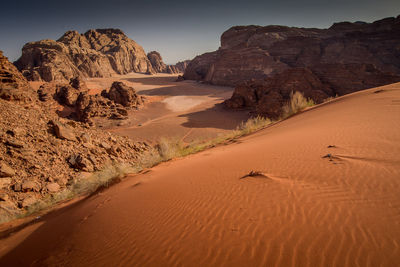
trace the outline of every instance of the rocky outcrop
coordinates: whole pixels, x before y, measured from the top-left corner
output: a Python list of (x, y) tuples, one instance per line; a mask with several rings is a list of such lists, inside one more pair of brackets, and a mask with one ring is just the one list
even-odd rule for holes
[(179, 69), (177, 65), (166, 65), (163, 61), (161, 56), (159, 52), (155, 51), (150, 51), (147, 55), (148, 58), (154, 71), (153, 73), (149, 73), (147, 74), (161, 73), (165, 73), (174, 74), (182, 72), (181, 68), (184, 66), (182, 62), (177, 64), (179, 64)]
[(177, 72), (182, 73), (184, 73), (187, 67), (191, 60), (183, 60), (185, 61), (181, 61), (177, 63), (174, 65), (177, 71)]
[(0, 202), (0, 222), (4, 221), (8, 216), (10, 218), (44, 199), (48, 198), (54, 193), (73, 187), (74, 183), (89, 176), (88, 172), (100, 170), (114, 161), (119, 162), (134, 163), (139, 155), (149, 147), (143, 143), (138, 143), (126, 138), (112, 135), (104, 131), (100, 131), (78, 122), (60, 118), (53, 112), (40, 104), (32, 106), (28, 109), (24, 106), (0, 99), (0, 196), (4, 200)]
[[(69, 109), (74, 108), (70, 105), (77, 105), (81, 95), (88, 95), (86, 86), (78, 79), (71, 79), (70, 83), (57, 86), (53, 83), (47, 83), (38, 91), (39, 99), (32, 93), (30, 101), (12, 101), (15, 99), (0, 99), (0, 222), (6, 221), (24, 213), (28, 209), (37, 204), (43, 205), (42, 201), (51, 199), (54, 194), (61, 192), (65, 195), (74, 190), (75, 183), (86, 179), (90, 176), (90, 172), (101, 170), (110, 165), (114, 162), (132, 164), (137, 161), (138, 156), (150, 147), (146, 143), (136, 142), (127, 138), (113, 135), (107, 132), (91, 128), (89, 124), (61, 118), (58, 114), (60, 103)], [(4, 58), (0, 56), (0, 88), (26, 92), (35, 92), (29, 86), (24, 77)], [(126, 90), (133, 102), (133, 89), (122, 85), (118, 92)], [(97, 97), (102, 99), (117, 107), (126, 108), (99, 95)], [(76, 94), (70, 92), (79, 92), (79, 98), (75, 100)]]
[(104, 96), (109, 99), (118, 104), (120, 104), (125, 107), (136, 107), (142, 104), (143, 102), (141, 97), (137, 95), (135, 90), (134, 89), (134, 88), (128, 86), (121, 82), (113, 82), (112, 86), (111, 87), (108, 92), (104, 91), (102, 92), (102, 96)]
[(3, 54), (0, 50), (0, 98), (8, 100), (31, 100), (32, 96), (32, 91), (26, 79), (17, 69), (13, 64), (9, 62), (7, 58)]
[[(381, 72), (372, 65), (365, 65), (361, 64), (355, 65), (351, 65), (335, 64), (334, 66), (330, 65), (319, 65), (319, 72), (313, 72), (307, 68), (291, 68), (273, 76), (262, 80), (250, 80), (236, 86), (235, 90), (231, 98), (224, 102), (226, 107), (235, 109), (246, 108), (252, 109), (256, 114), (275, 119), (279, 118), (282, 113), (282, 108), (290, 99), (292, 92), (298, 91), (303, 94), (305, 98), (311, 99), (316, 103), (320, 103), (330, 96), (341, 95), (363, 89), (366, 87), (375, 87), (385, 83), (393, 83), (399, 81), (399, 77), (395, 75), (387, 74)], [(354, 81), (351, 86), (347, 80)], [(336, 70), (334, 74), (331, 73), (332, 69)]]
[[(389, 18), (371, 23), (336, 23), (328, 29), (312, 29), (281, 26), (236, 26), (223, 33), (221, 37), (221, 46), (218, 51), (203, 54), (193, 59), (188, 65), (184, 74), (185, 79), (206, 81), (213, 84), (235, 86), (240, 85), (234, 94), (234, 98), (243, 91), (243, 82), (250, 79), (262, 80), (266, 79), (267, 84), (271, 82), (268, 78), (277, 79), (282, 79), (281, 85), (285, 84), (286, 77), (282, 74), (292, 69), (305, 68), (314, 78), (319, 80), (323, 88), (330, 88), (329, 92), (324, 93), (330, 96), (339, 95), (393, 82), (400, 81), (400, 60), (398, 56), (400, 51), (399, 43), (400, 39), (400, 16), (396, 18)], [(301, 75), (294, 79), (299, 79), (297, 84), (303, 84), (304, 79)], [(303, 90), (293, 86), (292, 91)], [(232, 99), (231, 103), (237, 103), (238, 99)]]
[(52, 40), (44, 40), (36, 42), (27, 43), (22, 50), (22, 56), (14, 63), (17, 67), (28, 80), (45, 81), (68, 81), (72, 78), (77, 77), (109, 77), (114, 74), (125, 74), (131, 72), (143, 72), (152, 71), (151, 65), (142, 47), (125, 35), (121, 30), (115, 29), (99, 29), (95, 30), (90, 30), (83, 34), (80, 34), (76, 31), (67, 31), (61, 38), (56, 41)]
[(155, 51), (152, 51), (147, 54), (147, 58), (148, 58), (152, 66), (153, 70), (157, 73), (162, 73), (166, 72), (167, 66), (163, 61), (161, 56), (159, 52)]

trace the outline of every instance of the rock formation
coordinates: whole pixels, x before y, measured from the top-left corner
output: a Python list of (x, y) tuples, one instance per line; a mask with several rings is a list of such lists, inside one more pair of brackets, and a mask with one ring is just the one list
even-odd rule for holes
[[(307, 77), (318, 80), (322, 87), (314, 87), (328, 96), (340, 95), (370, 87), (377, 86), (393, 82), (400, 81), (400, 61), (399, 54), (400, 48), (398, 44), (400, 40), (400, 16), (396, 18), (388, 18), (371, 23), (351, 22), (336, 23), (328, 29), (312, 29), (281, 26), (239, 26), (233, 27), (222, 34), (221, 39), (221, 46), (219, 50), (198, 56), (189, 63), (184, 74), (185, 79), (206, 81), (213, 84), (234, 86), (241, 85), (237, 89), (232, 100), (227, 102), (228, 106), (238, 106), (238, 96), (243, 94), (244, 86), (243, 82), (253, 79), (263, 81), (265, 78), (266, 87), (271, 87), (272, 80), (284, 86), (286, 77), (279, 74), (284, 73), (299, 73), (297, 68), (304, 68), (303, 72), (307, 73)], [(300, 84), (304, 83), (304, 77), (298, 75), (296, 83)], [(294, 86), (290, 90), (303, 90)], [(252, 93), (253, 84), (248, 93)], [(320, 88), (329, 88), (326, 92)], [(276, 81), (276, 79), (282, 79), (281, 83)], [(291, 82), (295, 82), (293, 75)]]
[(26, 79), (17, 69), (13, 64), (9, 62), (7, 58), (3, 54), (0, 50), (0, 98), (8, 100), (29, 100), (32, 96), (32, 91)]
[[(124, 137), (114, 136), (110, 133), (92, 128), (87, 124), (58, 117), (56, 100), (66, 106), (77, 104), (81, 95), (87, 95), (85, 85), (78, 79), (72, 79), (70, 83), (58, 87), (53, 83), (48, 83), (38, 92), (39, 100), (34, 93), (25, 101), (9, 97), (0, 99), (0, 223), (10, 219), (46, 199), (50, 199), (52, 195), (74, 187), (75, 182), (89, 178), (90, 172), (101, 170), (113, 162), (126, 163), (136, 163), (139, 154), (147, 150), (149, 146), (145, 143), (139, 143)], [(11, 63), (4, 57), (0, 56), (0, 90), (7, 89), (24, 92), (34, 92), (25, 79)], [(126, 90), (133, 102), (132, 88), (122, 87), (118, 92), (123, 95)], [(113, 105), (112, 100), (98, 96)], [(76, 100), (76, 92), (80, 93)]]
[(90, 30), (83, 34), (80, 34), (76, 31), (67, 31), (61, 38), (56, 41), (52, 40), (44, 40), (36, 42), (27, 43), (22, 50), (22, 56), (14, 63), (17, 67), (28, 80), (47, 81), (68, 81), (72, 78), (77, 77), (109, 77), (113, 74), (125, 74), (131, 72), (152, 72), (152, 67), (142, 47), (125, 35), (121, 30), (115, 29), (98, 29), (96, 30)]
[(180, 73), (184, 73), (187, 67), (191, 60), (183, 60), (185, 61), (181, 61), (177, 63), (174, 65), (178, 72)]
[(159, 52), (155, 51), (152, 51), (147, 54), (147, 58), (148, 58), (152, 66), (154, 71), (157, 73), (162, 73), (166, 72), (167, 66), (163, 61), (161, 56)]
[[(309, 68), (293, 68), (287, 69), (280, 73), (262, 80), (252, 80), (246, 81), (236, 87), (232, 97), (224, 102), (226, 107), (235, 109), (240, 108), (249, 108), (254, 110), (256, 114), (268, 117), (275, 119), (279, 118), (282, 112), (282, 108), (290, 99), (291, 93), (297, 91), (301, 93), (307, 98), (312, 99), (314, 102), (319, 103), (331, 96), (341, 95), (362, 89), (366, 87), (375, 87), (387, 83), (392, 83), (400, 81), (399, 76), (389, 74), (385, 74), (373, 67), (373, 65), (330, 65), (328, 66), (321, 66), (319, 73), (313, 73)], [(348, 79), (354, 82), (351, 87), (341, 89), (342, 79)], [(368, 74), (365, 74), (365, 68), (369, 68)], [(335, 72), (331, 74), (330, 66)], [(330, 80), (325, 79), (328, 76)], [(326, 71), (324, 74), (322, 70)]]
[(154, 71), (154, 73), (149, 73), (147, 74), (161, 73), (165, 73), (174, 74), (183, 72), (186, 66), (184, 62), (179, 62), (175, 65), (167, 65), (164, 63), (162, 58), (159, 52), (155, 51), (152, 51), (147, 54), (147, 56), (151, 64)]

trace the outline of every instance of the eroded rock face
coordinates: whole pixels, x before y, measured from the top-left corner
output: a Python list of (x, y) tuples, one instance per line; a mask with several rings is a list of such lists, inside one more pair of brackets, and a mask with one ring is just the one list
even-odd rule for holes
[[(321, 64), (330, 65), (330, 70), (335, 74), (335, 65), (339, 63), (338, 70), (342, 70), (342, 66), (354, 64), (371, 64), (382, 73), (389, 72), (396, 74), (400, 74), (399, 41), (400, 37), (400, 17), (386, 19), (370, 23), (337, 23), (328, 29), (312, 29), (281, 26), (236, 26), (223, 33), (221, 37), (221, 48), (217, 51), (204, 54), (197, 57), (190, 62), (184, 74), (185, 79), (201, 80), (215, 84), (235, 86), (246, 80), (255, 79), (262, 79), (273, 76), (290, 68), (306, 67), (313, 72), (318, 72)], [(354, 69), (358, 74), (367, 73)], [(347, 88), (352, 86), (344, 84)]]
[(226, 107), (235, 109), (246, 108), (252, 109), (256, 114), (276, 119), (281, 115), (283, 106), (290, 100), (291, 93), (297, 91), (301, 93), (307, 98), (311, 99), (316, 103), (321, 103), (325, 99), (331, 96), (341, 95), (367, 88), (379, 86), (383, 83), (393, 83), (400, 80), (398, 76), (381, 72), (372, 65), (360, 64), (354, 64), (350, 65), (342, 64), (338, 64), (330, 65), (319, 65), (318, 71), (313, 72), (307, 68), (291, 68), (273, 76), (260, 80), (250, 80), (236, 86), (235, 90), (231, 98), (224, 102)]
[(165, 63), (163, 61), (161, 56), (159, 52), (155, 51), (152, 51), (148, 53), (147, 56), (155, 72), (160, 73), (166, 72), (167, 67)]
[[(199, 80), (219, 85), (237, 86), (231, 100), (226, 102), (228, 107), (253, 107), (261, 113), (275, 114), (267, 108), (261, 108), (260, 102), (269, 105), (269, 101), (258, 96), (257, 101), (250, 101), (255, 87), (267, 94), (272, 89), (280, 95), (273, 94), (274, 103), (285, 100), (287, 93), (282, 91), (289, 86), (290, 90), (303, 92), (317, 102), (324, 96), (342, 95), (359, 90), (400, 81), (400, 60), (398, 56), (400, 51), (400, 16), (396, 18), (388, 18), (371, 23), (351, 22), (336, 23), (328, 29), (312, 29), (281, 26), (240, 26), (232, 27), (221, 35), (221, 48), (217, 51), (203, 54), (193, 59), (188, 65), (184, 74), (184, 79)], [(251, 82), (246, 84), (245, 80), (261, 80), (262, 87)], [(273, 89), (279, 85), (281, 90)], [(298, 75), (300, 72), (306, 76)]]
[(115, 29), (99, 29), (95, 30), (90, 30), (83, 34), (80, 34), (76, 31), (67, 31), (61, 38), (56, 41), (52, 40), (44, 40), (36, 42), (27, 43), (22, 50), (22, 56), (14, 63), (17, 67), (28, 80), (43, 81), (68, 81), (72, 78), (77, 77), (109, 77), (113, 74), (125, 74), (131, 72), (143, 72), (152, 71), (151, 65), (142, 47), (125, 35), (121, 30)]
[(7, 58), (3, 54), (0, 50), (0, 98), (7, 100), (31, 100), (32, 96), (32, 92), (30, 86), (25, 78), (17, 69), (13, 64), (9, 62)]
[(184, 73), (187, 67), (191, 60), (186, 60), (179, 62), (174, 65), (178, 72), (180, 73)]
[[(162, 58), (159, 52), (155, 51), (152, 51), (147, 54), (147, 56), (148, 58), (154, 71), (153, 73), (149, 73), (149, 74), (160, 73), (165, 73), (174, 74), (182, 72), (177, 66), (178, 65), (167, 65), (164, 63)], [(182, 68), (183, 66), (182, 64), (182, 66), (180, 65)]]

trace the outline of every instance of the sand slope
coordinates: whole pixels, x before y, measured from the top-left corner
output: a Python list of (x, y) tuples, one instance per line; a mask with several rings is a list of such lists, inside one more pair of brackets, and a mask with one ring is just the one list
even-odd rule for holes
[[(400, 83), (383, 87), (382, 92), (374, 93), (377, 89), (355, 93), (306, 112), (234, 143), (160, 165), (141, 175), (134, 176), (100, 194), (48, 216), (41, 223), (2, 241), (3, 255), (0, 261), (1, 266), (43, 265), (58, 266), (399, 266), (400, 255)], [(264, 176), (241, 178), (252, 170), (262, 172)], [(329, 153), (332, 158), (321, 158)]]

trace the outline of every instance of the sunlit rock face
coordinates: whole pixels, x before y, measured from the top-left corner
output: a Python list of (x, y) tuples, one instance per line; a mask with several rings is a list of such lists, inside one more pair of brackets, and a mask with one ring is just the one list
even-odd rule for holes
[(77, 77), (109, 77), (114, 74), (125, 74), (131, 72), (145, 72), (152, 71), (152, 67), (142, 47), (128, 37), (120, 29), (99, 29), (95, 30), (90, 30), (83, 34), (80, 34), (76, 31), (67, 31), (61, 38), (56, 41), (52, 40), (44, 40), (36, 42), (27, 43), (22, 50), (22, 56), (14, 63), (28, 80), (45, 81), (64, 80), (68, 81), (72, 78)]

